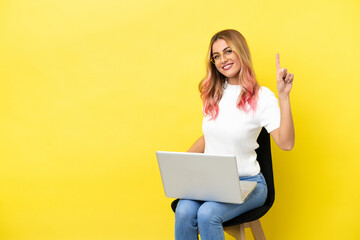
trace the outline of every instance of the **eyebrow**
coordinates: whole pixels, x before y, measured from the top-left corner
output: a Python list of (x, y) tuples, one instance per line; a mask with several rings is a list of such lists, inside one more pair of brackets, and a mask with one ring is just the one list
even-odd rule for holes
[[(229, 46), (225, 48), (224, 48), (222, 52), (223, 52), (227, 49), (231, 47)], [(218, 52), (213, 52), (213, 56), (215, 54), (218, 54)]]

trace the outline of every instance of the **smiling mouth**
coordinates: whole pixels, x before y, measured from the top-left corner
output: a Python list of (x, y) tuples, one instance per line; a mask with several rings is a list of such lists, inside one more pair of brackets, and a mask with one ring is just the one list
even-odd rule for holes
[(222, 69), (227, 70), (229, 70), (232, 66), (234, 64), (230, 63), (232, 64), (228, 64), (222, 67)]

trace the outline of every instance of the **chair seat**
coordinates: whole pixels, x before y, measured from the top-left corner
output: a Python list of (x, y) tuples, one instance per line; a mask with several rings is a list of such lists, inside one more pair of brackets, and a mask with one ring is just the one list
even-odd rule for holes
[(251, 210), (241, 215), (223, 223), (223, 226), (226, 227), (240, 224), (250, 222), (257, 220), (263, 216), (267, 213), (271, 206), (264, 206), (266, 205), (259, 207)]

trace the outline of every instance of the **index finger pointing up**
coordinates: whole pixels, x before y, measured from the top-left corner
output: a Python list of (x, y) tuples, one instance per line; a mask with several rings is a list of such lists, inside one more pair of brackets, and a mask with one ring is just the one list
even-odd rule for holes
[(281, 69), (279, 57), (279, 53), (277, 53), (276, 56), (276, 65), (277, 71), (280, 71)]

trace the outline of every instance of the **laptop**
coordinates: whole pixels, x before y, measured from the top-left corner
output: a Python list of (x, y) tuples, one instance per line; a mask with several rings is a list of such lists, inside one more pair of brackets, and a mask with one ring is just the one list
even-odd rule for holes
[(189, 199), (205, 201), (211, 201), (242, 204), (258, 184), (256, 182), (248, 181), (239, 181), (238, 171), (236, 157), (231, 155), (214, 155), (198, 153), (157, 151), (156, 153), (164, 190), (167, 197), (172, 198)]

